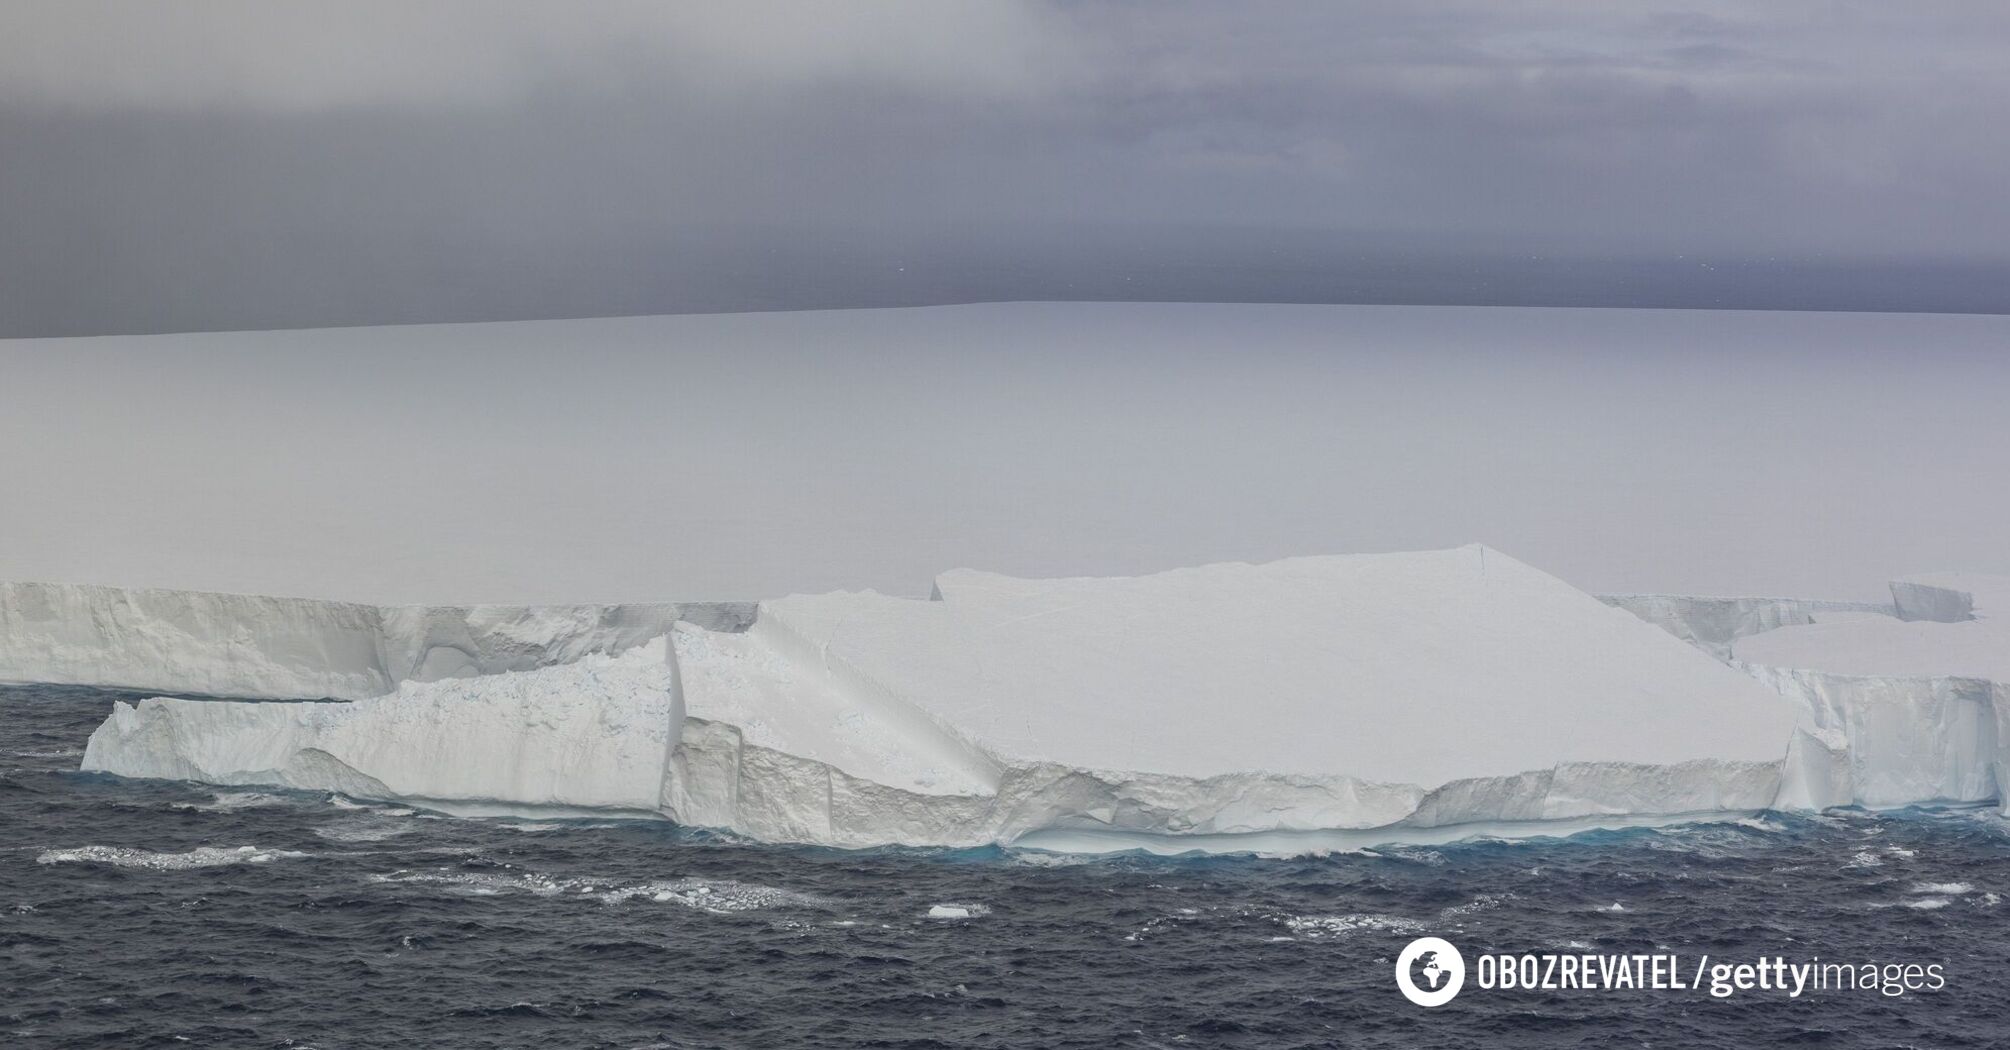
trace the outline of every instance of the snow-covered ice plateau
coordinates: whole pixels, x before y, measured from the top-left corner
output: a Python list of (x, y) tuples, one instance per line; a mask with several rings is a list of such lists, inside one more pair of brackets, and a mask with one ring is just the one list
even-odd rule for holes
[(657, 816), (764, 840), (845, 846), (1017, 844), (1065, 850), (1292, 851), (1658, 823), (1766, 809), (1998, 799), (2006, 621), (2005, 581), (1929, 578), (1898, 581), (1892, 606), (1798, 600), (1589, 595), (1496, 550), (1468, 548), (1214, 565), (1137, 577), (1031, 580), (963, 570), (941, 574), (927, 600), (851, 591), (765, 601), (755, 610), (661, 606), (407, 610), (217, 595), (0, 584), (0, 677), (44, 681), (178, 681), (191, 694), (349, 701), (287, 703), (158, 698), (119, 704), (86, 748), (83, 769), (132, 776), (316, 789), (466, 812), (605, 812)]

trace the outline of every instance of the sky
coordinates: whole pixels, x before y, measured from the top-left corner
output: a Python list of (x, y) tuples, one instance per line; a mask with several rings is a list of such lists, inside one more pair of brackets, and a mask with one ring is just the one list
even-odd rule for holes
[(2001, 192), (2010, 146), (2010, 7), (1964, 2), (1593, 3), (1589, 2), (1026, 3), (865, 0), (856, 3), (393, 0), (0, 0), (0, 337), (1037, 299), (1519, 303), (2010, 311), (2010, 198)]

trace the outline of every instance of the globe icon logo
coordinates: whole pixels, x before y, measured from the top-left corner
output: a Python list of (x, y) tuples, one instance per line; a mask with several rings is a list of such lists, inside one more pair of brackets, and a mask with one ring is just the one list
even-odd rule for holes
[(1464, 960), (1456, 947), (1441, 938), (1423, 937), (1413, 941), (1403, 949), (1396, 962), (1395, 975), (1399, 989), (1412, 1003), (1429, 1008), (1443, 1005), (1455, 997), (1462, 986), (1465, 974)]
[(1419, 959), (1416, 972), (1421, 975), (1427, 988), (1435, 990), (1445, 974), (1442, 968), (1437, 961), (1437, 954), (1434, 950), (1422, 954)]

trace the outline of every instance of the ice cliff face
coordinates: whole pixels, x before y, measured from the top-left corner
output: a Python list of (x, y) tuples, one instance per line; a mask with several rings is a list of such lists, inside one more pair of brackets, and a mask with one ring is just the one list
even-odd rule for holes
[[(1997, 799), (2004, 774), (2005, 622), (1989, 615), (2010, 588), (1925, 578), (1900, 582), (1892, 608), (1778, 599), (1593, 598), (1496, 551), (1469, 549), (1212, 566), (1128, 579), (1025, 580), (960, 570), (939, 577), (931, 601), (855, 593), (785, 597), (707, 625), (678, 621), (675, 606), (395, 609), (209, 595), (119, 597), (11, 589), (0, 664), (91, 677), (180, 674), (209, 693), (364, 694), (356, 703), (253, 703), (156, 699), (120, 706), (91, 739), (84, 768), (118, 774), (302, 787), (457, 808), (568, 808), (650, 813), (760, 839), (848, 846), (1019, 843), (1069, 849), (1286, 850), (1629, 824), (1786, 807)], [(76, 604), (19, 610), (48, 593)]]
[(742, 626), (752, 617), (751, 603), (525, 606), (385, 607), (295, 598), (38, 583), (0, 583), (0, 681), (71, 684), (245, 698), (358, 699), (390, 693), (400, 684), (567, 664), (589, 653), (617, 653), (663, 634), (680, 618), (726, 629)]
[(2010, 579), (1986, 576), (1906, 578), (1892, 583), (1895, 616), (1841, 616), (1744, 638), (1734, 645), (1733, 661), (1796, 702), (1804, 712), (1805, 730), (1795, 735), (1787, 766), (1799, 772), (1792, 804), (1810, 807), (1846, 804), (1886, 807), (1934, 801), (2001, 801), (2010, 775), (2010, 724)]
[(683, 725), (674, 667), (661, 638), (616, 657), (590, 653), (565, 666), (465, 679), (404, 683), (393, 693), (349, 703), (290, 703), (149, 699), (136, 705), (120, 703), (89, 741), (81, 768), (124, 775), (232, 784), (259, 784), (341, 792), (360, 797), (451, 804), (505, 801), (520, 807), (560, 807), (653, 812), (658, 808), (665, 771)]

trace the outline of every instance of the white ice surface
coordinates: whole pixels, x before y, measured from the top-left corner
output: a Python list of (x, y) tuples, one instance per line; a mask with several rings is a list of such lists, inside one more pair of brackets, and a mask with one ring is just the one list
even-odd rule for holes
[[(1820, 622), (1758, 634), (1738, 642), (1734, 652), (1738, 660), (1771, 666), (1813, 669), (1838, 674), (1868, 676), (1962, 676), (2010, 682), (2010, 577), (1942, 575), (1907, 577), (1893, 583), (1894, 593), (1900, 597), (1900, 613), (1922, 618), (1861, 617), (1824, 619)], [(1971, 618), (1948, 621), (1923, 618), (1940, 615)]]
[(956, 735), (898, 706), (881, 702), (875, 691), (843, 681), (812, 654), (792, 651), (788, 638), (777, 639), (771, 623), (756, 622), (747, 632), (729, 635), (680, 624), (674, 636), (688, 715), (736, 727), (745, 743), (828, 765), (851, 776), (922, 794), (986, 794), (997, 790), (1000, 766)]
[(230, 702), (158, 698), (116, 704), (110, 717), (90, 737), (81, 768), (130, 776), (332, 790), (367, 798), (510, 803), (521, 806), (654, 811), (659, 805), (666, 765), (681, 732), (682, 713), (666, 642), (659, 640), (616, 657), (591, 654), (565, 666), (427, 683), (406, 683), (393, 694), (347, 703)]
[(1223, 564), (1132, 578), (1020, 579), (965, 570), (941, 575), (935, 602), (865, 593), (791, 597), (762, 604), (761, 622), (892, 705), (918, 709), (1002, 761), (1202, 777), (1239, 772), (1334, 774), (1431, 786), (1456, 778), (1514, 774), (1567, 762), (1671, 763), (1697, 759), (1777, 761), (1794, 716), (1776, 694), (1639, 619), (1496, 551), (1473, 546), (1444, 551), (1290, 559), (1261, 565)]

